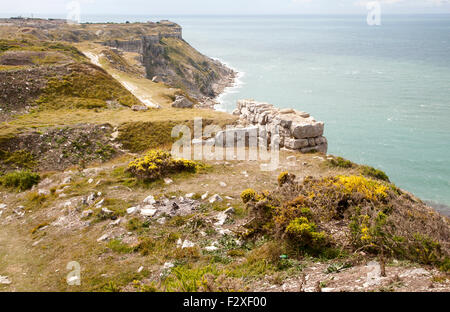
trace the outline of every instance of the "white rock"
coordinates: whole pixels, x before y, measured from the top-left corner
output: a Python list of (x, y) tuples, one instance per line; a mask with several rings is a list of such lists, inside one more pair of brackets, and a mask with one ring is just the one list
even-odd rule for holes
[(188, 193), (190, 194), (186, 194), (185, 197), (189, 199), (190, 199), (196, 194), (194, 193)]
[(140, 214), (143, 216), (149, 217), (153, 217), (156, 213), (157, 211), (158, 210), (152, 207), (154, 206), (147, 206), (142, 209), (141, 208)]
[(207, 192), (201, 196), (201, 199), (204, 200), (209, 196), (209, 192)]
[(106, 234), (102, 235), (99, 239), (98, 237), (97, 242), (100, 242), (108, 240), (109, 236), (108, 234)]
[(216, 194), (212, 196), (209, 200), (210, 203), (220, 202), (224, 200), (219, 196), (221, 195)]
[(140, 269), (137, 270), (137, 273), (141, 273), (144, 269), (144, 267), (142, 266), (138, 268)]
[(150, 205), (156, 204), (156, 201), (153, 195), (150, 195), (146, 198), (145, 198), (143, 202)]
[(5, 204), (0, 204), (0, 210), (8, 208), (7, 207), (7, 205)]
[(157, 222), (162, 225), (164, 225), (166, 223), (166, 219), (167, 218), (163, 217), (157, 220)]
[(39, 190), (38, 191), (38, 195), (50, 195), (50, 191), (49, 190), (41, 189)]
[(232, 207), (229, 208), (224, 211), (224, 214), (230, 215), (231, 214), (235, 214), (235, 209)]
[(138, 207), (131, 207), (127, 209), (127, 213), (129, 214), (133, 214), (137, 212), (139, 209)]
[(221, 187), (225, 187), (228, 185), (224, 182), (220, 182), (219, 184)]
[(90, 208), (89, 210), (84, 210), (81, 215), (84, 219), (85, 218), (90, 216), (94, 213), (93, 212)]
[(91, 177), (88, 181), (88, 184), (92, 184), (94, 181)]
[(195, 243), (192, 242), (188, 240), (185, 240), (183, 243), (181, 248), (183, 249), (186, 248), (191, 248), (195, 246)]
[(228, 218), (228, 214), (226, 214), (222, 212), (223, 213), (219, 213), (216, 217), (217, 221), (218, 220), (214, 225), (220, 227), (218, 226), (222, 226), (226, 222)]
[(166, 262), (165, 264), (164, 262), (163, 269), (169, 269), (174, 267), (174, 264), (170, 262)]
[(206, 250), (211, 252), (214, 251), (218, 250), (219, 248), (215, 246), (208, 246), (204, 248)]
[(121, 223), (121, 219), (120, 218), (110, 223), (111, 226), (115, 226), (120, 224)]
[(169, 178), (164, 178), (164, 183), (168, 185), (173, 183), (173, 180)]
[(95, 204), (96, 208), (100, 208), (104, 202), (104, 199), (100, 200), (96, 205)]
[(0, 284), (7, 285), (11, 284), (11, 280), (6, 276), (0, 276)]
[(62, 182), (62, 184), (68, 184), (72, 182), (72, 178), (69, 176), (65, 178), (64, 178)]
[(110, 210), (106, 208), (102, 208), (102, 212), (106, 214), (113, 214), (113, 211)]
[(220, 234), (222, 236), (227, 235), (231, 235), (234, 233), (230, 231), (231, 230), (220, 228), (221, 227), (217, 227), (216, 229), (215, 227), (216, 232)]

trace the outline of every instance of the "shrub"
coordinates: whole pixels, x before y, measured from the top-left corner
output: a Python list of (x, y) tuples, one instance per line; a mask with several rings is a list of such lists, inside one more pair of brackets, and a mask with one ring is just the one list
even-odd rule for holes
[(288, 242), (289, 251), (295, 255), (299, 252), (326, 258), (340, 256), (343, 249), (351, 251), (363, 250), (371, 254), (382, 254), (386, 257), (394, 257), (437, 266), (444, 270), (448, 269), (449, 248), (447, 242), (450, 232), (447, 219), (432, 211), (426, 205), (411, 197), (395, 191), (393, 185), (361, 176), (337, 176), (317, 179), (307, 176), (301, 184), (290, 181), (263, 197), (253, 196), (255, 200), (246, 202), (251, 221), (245, 225), (248, 231), (241, 236), (245, 239), (260, 237), (271, 237), (276, 240)]
[(378, 199), (387, 197), (387, 193), (388, 187), (376, 181), (359, 176), (338, 176), (333, 184), (339, 187), (343, 188), (344, 192), (351, 194), (352, 193), (357, 192), (363, 195), (370, 200)]
[(16, 188), (21, 191), (31, 189), (35, 185), (39, 183), (40, 178), (39, 174), (26, 171), (17, 171), (15, 172), (11, 172), (4, 175), (0, 177), (0, 184), (6, 187), (12, 188)]
[(317, 232), (317, 227), (315, 223), (310, 221), (305, 217), (299, 217), (301, 218), (296, 218), (290, 222), (285, 231), (290, 237), (293, 240), (301, 247), (309, 247), (313, 249), (318, 249), (322, 247), (326, 244), (326, 236), (325, 232)]
[(244, 203), (248, 203), (248, 202), (256, 200), (257, 196), (257, 194), (255, 190), (251, 189), (246, 189), (248, 190), (244, 190), (241, 194), (241, 198)]
[(127, 170), (139, 179), (146, 181), (153, 181), (167, 176), (172, 173), (183, 172), (183, 171), (190, 172), (196, 172), (200, 165), (193, 161), (182, 159), (173, 159), (170, 153), (158, 150), (151, 150), (143, 157), (135, 159), (135, 160), (129, 163)]
[(382, 171), (369, 166), (362, 166), (360, 170), (362, 175), (370, 177), (384, 181), (389, 182), (390, 182), (389, 177)]
[(279, 174), (278, 179), (278, 185), (281, 186), (287, 182), (289, 174), (288, 172), (283, 172)]
[(25, 150), (18, 150), (11, 153), (2, 151), (0, 149), (0, 159), (4, 164), (13, 166), (17, 169), (21, 168), (22, 169), (33, 169), (37, 164), (34, 158), (33, 154), (32, 154)]
[(327, 160), (327, 164), (331, 167), (346, 168), (351, 168), (355, 165), (352, 162), (341, 157), (336, 157), (338, 158), (335, 158)]

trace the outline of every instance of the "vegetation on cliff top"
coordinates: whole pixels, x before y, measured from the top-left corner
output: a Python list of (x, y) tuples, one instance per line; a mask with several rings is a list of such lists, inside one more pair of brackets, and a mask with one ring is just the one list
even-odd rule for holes
[[(285, 239), (290, 253), (295, 254), (306, 252), (316, 256), (323, 254), (329, 255), (331, 249), (352, 251), (363, 250), (372, 254), (409, 260), (424, 264), (436, 265), (444, 270), (448, 270), (449, 248), (447, 240), (450, 234), (448, 226), (443, 217), (401, 191), (392, 184), (359, 176), (348, 176), (342, 175), (328, 178), (305, 178), (303, 182), (297, 183), (293, 179), (285, 179), (279, 189), (269, 194), (254, 196), (247, 204), (254, 219), (246, 235), (250, 237), (255, 235), (268, 234), (278, 239)], [(340, 224), (337, 231), (330, 232), (336, 222)], [(249, 196), (243, 196), (247, 200)]]

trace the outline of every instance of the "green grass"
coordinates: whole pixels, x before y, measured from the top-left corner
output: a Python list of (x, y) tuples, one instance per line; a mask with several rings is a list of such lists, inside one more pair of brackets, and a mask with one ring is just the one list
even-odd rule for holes
[(11, 172), (4, 175), (0, 177), (0, 184), (7, 188), (13, 188), (22, 191), (28, 190), (39, 182), (40, 178), (39, 174), (26, 171), (14, 171), (16, 172)]
[(390, 180), (388, 176), (382, 171), (369, 166), (361, 166), (360, 168), (361, 174), (363, 174), (365, 176), (388, 182), (390, 182)]
[(62, 77), (53, 78), (49, 80), (47, 86), (43, 89), (42, 94), (37, 101), (41, 109), (56, 109), (67, 108), (78, 109), (107, 108), (107, 101), (116, 101), (121, 104), (128, 107), (135, 105), (140, 105), (140, 101), (138, 100), (117, 81), (104, 71), (90, 65), (73, 65), (72, 73), (66, 76)]

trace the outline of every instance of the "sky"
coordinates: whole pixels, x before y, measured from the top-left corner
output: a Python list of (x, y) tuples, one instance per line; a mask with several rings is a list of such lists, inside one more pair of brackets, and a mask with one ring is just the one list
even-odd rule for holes
[[(78, 2), (82, 15), (195, 15), (242, 15), (265, 14), (367, 14), (367, 2), (374, 2), (374, 0), (108, 0), (41, 0), (37, 1), (25, 0), (0, 0), (0, 17), (19, 16), (28, 17), (32, 14), (36, 17), (52, 17), (56, 15), (63, 17), (68, 14), (68, 7), (73, 7), (73, 2)], [(422, 14), (443, 13), (450, 14), (450, 0), (378, 0), (383, 14)]]

